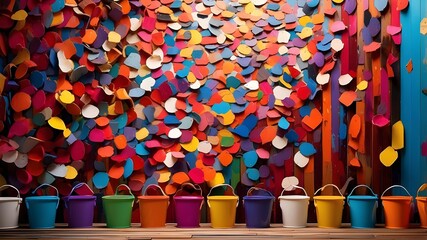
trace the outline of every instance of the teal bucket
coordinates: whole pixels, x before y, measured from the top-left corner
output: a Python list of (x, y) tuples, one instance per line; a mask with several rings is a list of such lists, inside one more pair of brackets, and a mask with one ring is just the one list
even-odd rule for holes
[(34, 194), (39, 188), (43, 186), (47, 186), (51, 187), (55, 189), (57, 194), (56, 196), (31, 196), (26, 198), (25, 201), (28, 213), (29, 225), (30, 228), (55, 228), (56, 211), (58, 207), (59, 203), (59, 193), (57, 189), (53, 186), (48, 184), (42, 184), (35, 189), (32, 193)]
[[(378, 197), (369, 186), (365, 185), (359, 185), (354, 188), (348, 196), (347, 200), (350, 210), (351, 226), (354, 228), (374, 228), (376, 221), (376, 211), (378, 207)], [(369, 189), (372, 195), (353, 195), (354, 191), (360, 187), (365, 187)]]

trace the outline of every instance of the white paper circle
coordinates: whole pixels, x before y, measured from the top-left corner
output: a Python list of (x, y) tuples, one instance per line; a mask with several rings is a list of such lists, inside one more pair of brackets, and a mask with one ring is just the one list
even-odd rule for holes
[(305, 155), (302, 155), (300, 151), (299, 151), (295, 154), (294, 159), (295, 164), (301, 168), (303, 168), (308, 164), (309, 160), (309, 158), (304, 156)]
[(96, 106), (89, 104), (88, 104), (84, 106), (82, 110), (82, 115), (86, 118), (93, 119), (91, 118), (96, 118), (99, 114), (99, 110)]

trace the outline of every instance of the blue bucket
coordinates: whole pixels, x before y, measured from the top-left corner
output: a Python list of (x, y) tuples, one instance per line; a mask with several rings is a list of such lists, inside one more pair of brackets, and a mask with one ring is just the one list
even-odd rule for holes
[[(354, 228), (374, 228), (376, 221), (376, 211), (378, 207), (378, 197), (369, 186), (365, 185), (359, 185), (354, 188), (348, 196), (347, 201), (350, 208), (351, 226)], [(353, 195), (353, 192), (360, 187), (365, 187), (369, 189), (372, 195)]]
[(59, 193), (57, 189), (53, 186), (48, 184), (42, 184), (35, 189), (32, 193), (33, 195), (40, 187), (47, 186), (51, 187), (55, 189), (57, 194), (56, 196), (31, 196), (26, 198), (25, 201), (28, 212), (29, 224), (30, 228), (55, 228), (56, 211), (58, 207), (59, 203)]
[[(259, 188), (253, 187), (248, 190), (247, 195), (243, 197), (244, 207), (245, 207), (246, 225), (249, 228), (266, 228), (270, 227), (270, 222), (272, 209), (275, 198), (269, 191)], [(253, 193), (255, 190), (255, 194)]]

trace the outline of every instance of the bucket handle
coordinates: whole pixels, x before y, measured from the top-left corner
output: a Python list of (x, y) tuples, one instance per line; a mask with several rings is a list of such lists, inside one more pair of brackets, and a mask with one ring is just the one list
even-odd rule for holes
[(265, 189), (256, 187), (252, 187), (248, 190), (247, 195), (249, 196), (254, 190), (263, 191), (267, 193), (271, 196), (274, 197), (272, 193), (269, 191)]
[[(292, 185), (293, 188), (295, 188), (303, 190), (303, 191), (305, 194), (305, 196), (309, 196), (308, 195), (305, 189), (302, 187), (296, 185)], [(283, 189), (280, 195), (281, 196), (283, 196), (283, 192), (284, 193), (286, 189)]]
[[(59, 192), (57, 188), (52, 185), (45, 183), (44, 183), (40, 185), (32, 191), (33, 196), (39, 188), (40, 189), (42, 187), (47, 186), (52, 188), (55, 189), (56, 193), (57, 198), (58, 196), (56, 209), (58, 208), (59, 204)], [(29, 208), (28, 203), (27, 201), (27, 208)]]
[[(134, 195), (132, 193), (130, 188), (125, 184), (121, 184), (116, 187), (115, 195), (118, 195), (118, 189), (123, 186), (126, 188), (131, 196), (134, 197)], [(132, 208), (134, 204), (134, 201), (132, 201)]]
[[(216, 185), (210, 189), (210, 190), (207, 196), (210, 196), (212, 192), (213, 189), (219, 187), (225, 186), (231, 189), (234, 196), (237, 196), (234, 191), (234, 188), (229, 184), (218, 184)], [(239, 202), (239, 197), (236, 204), (236, 208), (238, 206)], [(208, 206), (210, 207), (209, 198), (207, 201)]]
[(22, 203), (22, 199), (20, 195), (20, 193), (18, 189), (12, 185), (5, 184), (5, 185), (0, 186), (0, 192), (7, 188), (7, 187), (12, 188), (17, 191), (18, 202), (17, 207), (19, 207), (19, 203), (20, 204)]
[(128, 190), (129, 194), (130, 195), (134, 196), (132, 193), (130, 188), (125, 184), (121, 184), (116, 187), (115, 195), (118, 195), (118, 192), (119, 188), (123, 186), (124, 187)]
[(155, 184), (150, 184), (143, 190), (142, 195), (145, 196), (146, 194), (147, 189), (152, 188), (150, 187), (155, 187), (161, 191), (162, 195), (166, 196), (165, 192), (163, 190), (159, 185)]
[(15, 187), (12, 185), (6, 184), (1, 186), (0, 187), (0, 192), (7, 188), (7, 187), (12, 188), (17, 191), (17, 197), (20, 198), (21, 198), (19, 190)]
[[(89, 187), (89, 185), (83, 182), (79, 182), (81, 183), (76, 184), (71, 190), (68, 196), (69, 198), (71, 195), (75, 190), (76, 189), (81, 187), (85, 185), (89, 188), (88, 189), (92, 192), (92, 196), (94, 194), (93, 190)], [(67, 201), (64, 201), (64, 204), (67, 209), (68, 207)], [(96, 206), (96, 201), (94, 201), (94, 206)]]
[(327, 184), (317, 190), (314, 194), (315, 196), (319, 191), (323, 191), (326, 187), (330, 186), (335, 188), (336, 190), (337, 188), (338, 193), (343, 197), (344, 197), (341, 193), (340, 189), (335, 185), (333, 184)]
[(417, 198), (419, 196), (419, 192), (423, 191), (427, 189), (427, 183), (423, 183), (425, 184), (422, 184), (419, 188), (417, 192), (417, 196), (416, 194)]
[(408, 192), (406, 188), (401, 185), (393, 185), (389, 187), (382, 193), (381, 197), (383, 197), (384, 194), (389, 190), (393, 188), (398, 187), (402, 188), (408, 195), (409, 196), (411, 196), (409, 192)]
[(76, 184), (71, 190), (68, 196), (70, 197), (71, 195), (75, 190), (76, 189), (81, 187), (85, 185), (89, 188), (88, 189), (92, 192), (92, 196), (94, 194), (93, 190), (89, 187), (89, 185), (83, 182)]
[[(189, 186), (190, 186), (200, 193), (200, 196), (203, 196), (202, 191), (199, 185), (195, 184), (197, 185), (195, 185), (191, 183), (187, 182), (188, 183), (184, 183), (182, 184), (180, 189), (175, 193), (174, 198), (178, 193), (178, 192), (182, 191), (184, 186), (188, 185)], [(203, 205), (203, 200), (200, 205), (200, 209), (202, 209)]]
[[(358, 185), (352, 189), (352, 190), (348, 196), (347, 201), (347, 202), (350, 207), (350, 201), (349, 201), (350, 199), (349, 198), (357, 188), (361, 187), (365, 187), (368, 188), (374, 197), (377, 197), (377, 193), (376, 195), (373, 191), (368, 185), (367, 185), (362, 184)], [(378, 202), (376, 202), (376, 207), (378, 207)]]
[(175, 195), (176, 195), (180, 192), (183, 191), (184, 187), (184, 186), (188, 186), (192, 187), (192, 188), (200, 193), (200, 196), (202, 196), (202, 191), (199, 185), (195, 185), (191, 183), (187, 182), (188, 183), (183, 183), (180, 188), (180, 189), (176, 191)]

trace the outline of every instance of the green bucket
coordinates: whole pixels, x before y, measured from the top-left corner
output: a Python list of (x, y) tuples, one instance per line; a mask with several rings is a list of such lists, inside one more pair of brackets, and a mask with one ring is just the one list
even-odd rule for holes
[[(120, 184), (116, 189), (115, 195), (105, 196), (102, 197), (103, 204), (106, 221), (108, 228), (129, 228), (131, 225), (131, 221), (132, 209), (134, 202), (135, 197), (131, 192), (130, 188), (124, 184)], [(130, 195), (118, 195), (118, 190), (122, 185), (128, 189)]]

